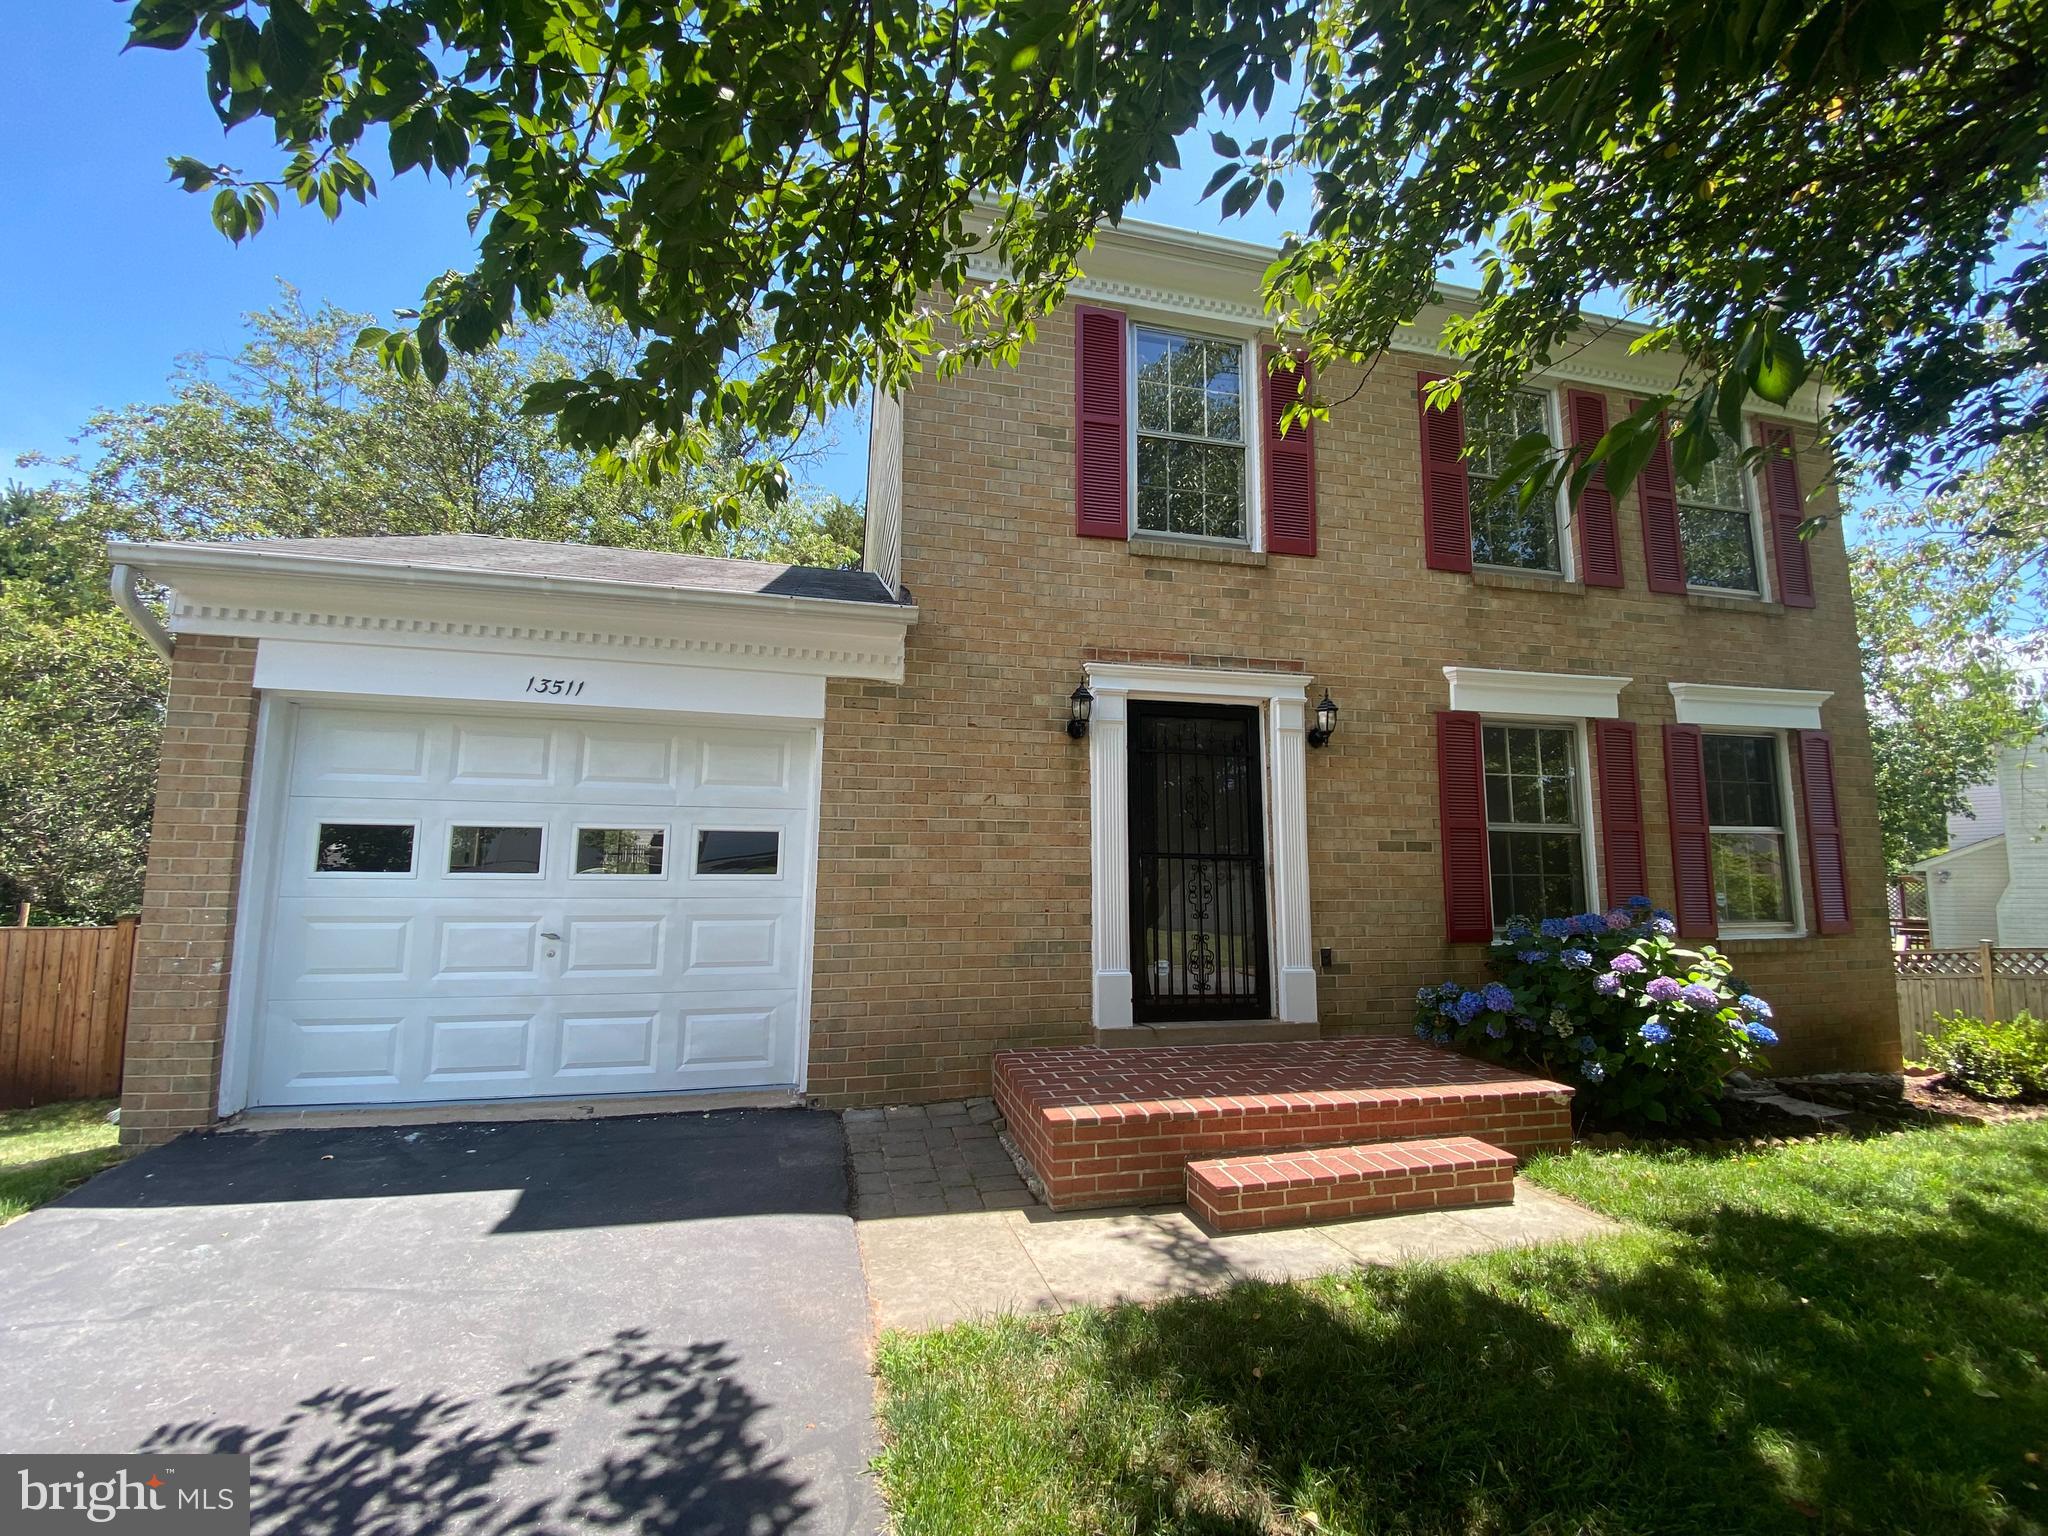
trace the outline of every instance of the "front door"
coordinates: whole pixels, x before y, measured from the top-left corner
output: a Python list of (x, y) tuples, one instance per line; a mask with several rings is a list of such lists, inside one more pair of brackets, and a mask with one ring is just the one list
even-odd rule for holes
[(1258, 710), (1250, 707), (1132, 701), (1129, 711), (1129, 810), (1132, 906), (1133, 1016), (1139, 1023), (1264, 1018), (1270, 1016), (1265, 859)]

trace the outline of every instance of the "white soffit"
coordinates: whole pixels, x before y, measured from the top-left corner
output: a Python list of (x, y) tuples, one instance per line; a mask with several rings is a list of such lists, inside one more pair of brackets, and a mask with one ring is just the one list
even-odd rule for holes
[(1673, 682), (1668, 685), (1675, 704), (1677, 723), (1705, 726), (1803, 730), (1821, 730), (1820, 708), (1833, 696), (1831, 691), (1785, 689)]
[(1451, 709), (1484, 714), (1602, 719), (1619, 718), (1618, 694), (1632, 679), (1625, 676), (1583, 675), (1446, 666), (1443, 670), (1449, 684)]

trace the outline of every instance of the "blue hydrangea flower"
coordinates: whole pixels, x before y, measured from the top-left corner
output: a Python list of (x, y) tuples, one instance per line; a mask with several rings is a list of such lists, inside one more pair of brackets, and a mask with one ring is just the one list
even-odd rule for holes
[(1450, 981), (1438, 985), (1437, 992), (1439, 998), (1446, 1000), (1455, 1000), (1460, 994), (1462, 989), (1458, 983)]
[(1534, 949), (1519, 951), (1516, 957), (1521, 963), (1528, 965), (1535, 965), (1543, 963), (1548, 957), (1545, 951)]
[(1668, 917), (1658, 916), (1653, 919), (1650, 926), (1653, 932), (1660, 936), (1668, 937), (1676, 935), (1677, 929), (1675, 922)]
[(1512, 942), (1518, 942), (1533, 936), (1534, 931), (1525, 918), (1518, 916), (1511, 919), (1503, 928), (1503, 939)]
[(1753, 994), (1743, 994), (1738, 1001), (1738, 1005), (1744, 1013), (1756, 1019), (1769, 1019), (1775, 1016), (1771, 1007), (1764, 999)]
[(1542, 937), (1553, 939), (1561, 939), (1571, 936), (1573, 929), (1571, 919), (1551, 917), (1543, 919), (1539, 926), (1539, 931)]
[(1418, 1021), (1414, 1027), (1414, 1035), (1421, 1040), (1428, 1040), (1432, 1034), (1432, 1029), (1429, 1023)]
[(1652, 902), (1647, 896), (1639, 894), (1628, 898), (1626, 905), (1634, 911), (1640, 912), (1651, 908)]
[(1666, 1043), (1671, 1039), (1671, 1030), (1659, 1020), (1652, 1019), (1642, 1025), (1638, 1031), (1639, 1038), (1646, 1044), (1655, 1045)]
[(1622, 977), (1610, 972), (1601, 974), (1594, 980), (1594, 990), (1600, 995), (1610, 997), (1617, 995), (1622, 988)]
[(1652, 914), (1653, 918), (1661, 920), (1670, 921), (1674, 920), (1674, 915), (1670, 910), (1659, 908), (1654, 908)]
[(1622, 951), (1613, 956), (1609, 963), (1609, 970), (1623, 975), (1639, 973), (1644, 969), (1644, 961), (1632, 951)]
[(1501, 1039), (1506, 1035), (1507, 1027), (1504, 1020), (1496, 1016), (1489, 1020), (1485, 1028), (1485, 1032), (1490, 1038)]
[(1579, 1068), (1580, 1074), (1587, 1082), (1597, 1083), (1603, 1081), (1606, 1074), (1603, 1066), (1598, 1061), (1588, 1060), (1581, 1063)]
[(1775, 1031), (1767, 1025), (1752, 1021), (1743, 1024), (1741, 1027), (1751, 1040), (1762, 1046), (1775, 1046), (1779, 1041), (1779, 1037)]
[(1579, 970), (1590, 969), (1593, 963), (1593, 956), (1586, 950), (1574, 947), (1564, 950), (1560, 957), (1562, 963), (1569, 968)]
[(1435, 989), (1431, 987), (1424, 987), (1417, 990), (1416, 1001), (1419, 1006), (1431, 1006), (1435, 1000)]
[(1448, 1011), (1461, 1025), (1470, 1024), (1486, 1006), (1484, 999), (1478, 992), (1466, 991), (1460, 995)]
[(1438, 1030), (1433, 1037), (1434, 1043), (1441, 1045), (1448, 1045), (1452, 1043), (1452, 1034), (1447, 1030)]
[(1718, 988), (1707, 982), (1694, 982), (1683, 987), (1680, 994), (1682, 1001), (1692, 1008), (1703, 1011), (1717, 1010), (1722, 1004)]
[(1486, 1008), (1495, 1012), (1506, 1013), (1514, 1007), (1513, 992), (1501, 982), (1493, 982), (1483, 988), (1481, 994)]
[(1659, 976), (1651, 979), (1645, 986), (1645, 993), (1647, 997), (1659, 1003), (1672, 1003), (1679, 1001), (1682, 991), (1681, 984), (1671, 977)]

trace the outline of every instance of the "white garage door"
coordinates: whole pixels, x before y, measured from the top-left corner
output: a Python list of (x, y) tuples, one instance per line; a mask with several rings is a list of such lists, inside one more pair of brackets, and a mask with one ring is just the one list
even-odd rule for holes
[(814, 864), (815, 735), (807, 731), (632, 724), (508, 716), (307, 708), (298, 718), (265, 962), (252, 1098), (257, 1105), (395, 1103), (787, 1085), (798, 1081), (808, 888)]

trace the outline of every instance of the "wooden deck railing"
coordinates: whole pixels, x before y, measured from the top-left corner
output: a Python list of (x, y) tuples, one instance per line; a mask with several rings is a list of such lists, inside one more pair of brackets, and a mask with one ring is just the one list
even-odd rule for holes
[(1985, 942), (1971, 949), (1911, 949), (1895, 952), (1902, 1046), (1909, 1061), (1923, 1056), (1923, 1038), (1933, 1031), (1933, 1015), (1959, 1012), (1984, 1019), (2009, 1019), (2023, 1010), (2048, 1019), (2048, 948), (2001, 948)]
[(0, 1109), (109, 1096), (119, 1092), (137, 922), (130, 916), (109, 927), (0, 927)]

